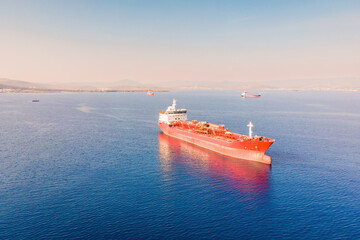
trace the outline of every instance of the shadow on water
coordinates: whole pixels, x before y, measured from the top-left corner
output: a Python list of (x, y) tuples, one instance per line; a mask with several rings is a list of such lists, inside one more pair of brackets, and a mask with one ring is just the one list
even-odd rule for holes
[(159, 156), (161, 163), (161, 167), (164, 174), (176, 171), (179, 165), (186, 165), (196, 172), (205, 174), (217, 183), (221, 182), (225, 182), (229, 183), (232, 189), (252, 195), (259, 195), (268, 194), (269, 186), (269, 176), (271, 169), (269, 165), (223, 156), (206, 149), (201, 148), (192, 144), (170, 137), (162, 133), (158, 133), (158, 140)]

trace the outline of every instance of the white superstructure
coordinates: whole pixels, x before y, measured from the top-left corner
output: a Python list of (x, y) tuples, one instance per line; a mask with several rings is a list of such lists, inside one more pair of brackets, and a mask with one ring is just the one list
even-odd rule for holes
[(165, 123), (169, 124), (173, 122), (182, 120), (183, 121), (187, 121), (187, 110), (185, 109), (176, 109), (176, 101), (177, 100), (173, 99), (173, 104), (167, 108), (168, 109), (164, 112), (160, 112), (159, 117), (159, 122)]

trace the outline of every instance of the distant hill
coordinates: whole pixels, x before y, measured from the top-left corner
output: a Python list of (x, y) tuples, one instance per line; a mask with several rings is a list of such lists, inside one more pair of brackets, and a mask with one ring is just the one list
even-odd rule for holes
[(91, 86), (82, 86), (76, 85), (56, 84), (58, 85), (52, 84), (42, 84), (25, 81), (16, 80), (5, 78), (0, 78), (0, 88), (13, 89), (27, 89), (48, 90), (74, 90), (78, 89), (89, 90), (94, 90), (95, 88)]
[(48, 88), (48, 86), (44, 84), (40, 84), (24, 81), (10, 79), (4, 78), (0, 78), (0, 88), (4, 88), (23, 89), (41, 89)]
[(40, 84), (31, 82), (16, 80), (5, 78), (0, 78), (0, 92), (93, 92), (116, 91), (145, 91), (149, 90), (158, 91), (166, 91), (167, 89), (157, 87), (149, 86), (145, 86), (141, 83), (136, 81), (130, 80), (122, 80), (118, 81), (108, 84), (93, 84), (94, 86), (75, 84)]
[(147, 85), (138, 81), (126, 79), (121, 80), (110, 83), (100, 83), (88, 85), (80, 84), (42, 84), (5, 78), (0, 78), (0, 91), (3, 89), (12, 89), (11, 92), (34, 92), (38, 91), (42, 92), (67, 91), (73, 92), (82, 91), (142, 91), (150, 90), (157, 91), (165, 91), (169, 89), (182, 89), (186, 90), (195, 89), (237, 89), (241, 90), (248, 89), (279, 89), (318, 90), (349, 90), (360, 91), (360, 79), (348, 78), (318, 79), (308, 79), (302, 80), (298, 79), (284, 80), (260, 81), (248, 81), (244, 80), (234, 81), (180, 81), (172, 81), (162, 82), (152, 85)]

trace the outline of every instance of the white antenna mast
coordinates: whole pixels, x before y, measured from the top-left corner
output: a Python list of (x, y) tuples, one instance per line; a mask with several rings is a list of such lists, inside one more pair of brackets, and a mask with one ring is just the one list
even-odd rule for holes
[(247, 126), (249, 127), (249, 137), (252, 138), (252, 133), (253, 135), (252, 128), (254, 126), (251, 121), (250, 122)]

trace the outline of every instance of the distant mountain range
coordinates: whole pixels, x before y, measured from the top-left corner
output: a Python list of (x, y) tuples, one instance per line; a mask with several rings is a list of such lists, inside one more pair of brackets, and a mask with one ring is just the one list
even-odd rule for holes
[(0, 78), (0, 92), (76, 92), (80, 91), (89, 92), (116, 91), (145, 91), (149, 90), (156, 91), (165, 91), (166, 89), (159, 87), (150, 86), (146, 86), (143, 84), (136, 81), (130, 80), (121, 80), (108, 84), (96, 84), (90, 85), (68, 84), (42, 84), (24, 81), (16, 80), (5, 78)]
[(275, 89), (320, 90), (349, 90), (360, 91), (360, 79), (319, 79), (297, 80), (257, 82), (245, 81), (186, 81), (176, 81), (160, 82), (152, 86), (133, 80), (125, 79), (110, 83), (102, 84), (81, 85), (77, 84), (42, 84), (5, 78), (0, 78), (0, 91), (21, 92), (29, 92), (46, 91), (50, 92), (59, 91), (129, 91), (148, 91), (146, 90), (161, 91), (175, 89), (237, 89), (241, 90), (248, 89)]
[(4, 78), (0, 78), (0, 88), (6, 88), (19, 89), (26, 88), (30, 89), (39, 88), (47, 88), (47, 86), (43, 84), (37, 84), (29, 82), (23, 81), (15, 80)]

